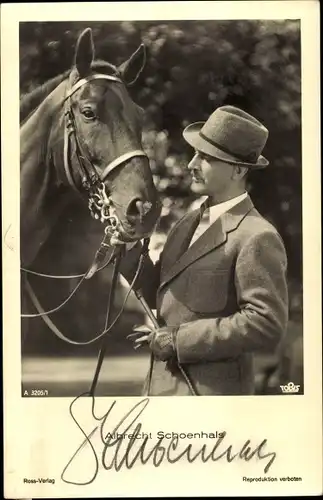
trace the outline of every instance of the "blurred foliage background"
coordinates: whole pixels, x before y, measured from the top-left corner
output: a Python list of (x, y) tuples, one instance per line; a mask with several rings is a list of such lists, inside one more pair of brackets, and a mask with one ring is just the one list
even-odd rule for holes
[(190, 181), (186, 167), (192, 155), (192, 151), (182, 138), (182, 130), (189, 122), (204, 120), (219, 106), (226, 104), (236, 105), (256, 116), (271, 131), (264, 153), (270, 162), (270, 167), (263, 171), (251, 173), (249, 191), (257, 209), (276, 226), (283, 238), (287, 249), (289, 266), (290, 315), (300, 326), (302, 311), (302, 234), (301, 102), (300, 26), (298, 21), (291, 20), (273, 21), (229, 21), (81, 22), (56, 22), (22, 23), (20, 27), (20, 78), (21, 94), (26, 94), (45, 81), (68, 69), (72, 65), (77, 37), (85, 27), (92, 27), (97, 57), (118, 65), (128, 58), (143, 41), (147, 50), (147, 62), (141, 77), (129, 91), (135, 101), (146, 110), (144, 146), (150, 158), (155, 182), (163, 199), (163, 210), (155, 240), (155, 247), (162, 243), (169, 228), (195, 201), (189, 189)]
[[(185, 168), (193, 152), (182, 139), (182, 130), (189, 122), (204, 120), (219, 106), (226, 104), (236, 105), (253, 114), (266, 125), (270, 133), (264, 154), (270, 161), (271, 166), (265, 171), (254, 173), (251, 178), (250, 192), (259, 210), (277, 226), (284, 239), (288, 252), (291, 278), (301, 282), (301, 93), (300, 34), (298, 21), (185, 21), (179, 22), (100, 22), (92, 23), (70, 22), (22, 23), (20, 29), (20, 81), (22, 94), (27, 93), (40, 84), (69, 68), (72, 64), (77, 36), (86, 27), (92, 27), (97, 57), (118, 65), (129, 57), (142, 41), (147, 49), (147, 63), (142, 76), (131, 90), (134, 100), (146, 110), (144, 144), (150, 158), (156, 184), (164, 199), (164, 209), (160, 230), (166, 229), (172, 218), (177, 218), (193, 201), (189, 188), (190, 181)], [(172, 205), (172, 215), (168, 210)]]

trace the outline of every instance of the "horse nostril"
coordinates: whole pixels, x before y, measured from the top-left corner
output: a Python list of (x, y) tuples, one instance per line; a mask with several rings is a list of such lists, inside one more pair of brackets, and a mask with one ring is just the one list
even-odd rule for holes
[(139, 218), (141, 222), (142, 220), (149, 211), (152, 205), (148, 202), (144, 202), (140, 199), (138, 198), (134, 198), (129, 204), (126, 212), (128, 219), (135, 219)]
[(142, 207), (143, 203), (142, 202), (139, 198), (134, 198), (136, 199), (131, 200), (127, 208), (126, 214), (128, 218), (136, 218), (140, 216), (141, 218), (142, 214)]

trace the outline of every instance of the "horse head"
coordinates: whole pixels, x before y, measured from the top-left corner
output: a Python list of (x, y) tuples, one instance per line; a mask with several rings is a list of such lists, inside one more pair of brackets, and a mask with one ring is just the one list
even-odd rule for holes
[[(82, 156), (81, 160), (94, 167), (94, 171), (103, 182), (104, 191), (99, 201), (99, 208), (108, 199), (120, 224), (121, 238), (127, 241), (137, 240), (150, 234), (156, 222), (160, 208), (147, 157), (142, 150), (141, 139), (143, 110), (132, 101), (126, 88), (137, 79), (145, 64), (145, 50), (143, 45), (124, 63), (118, 68), (94, 62), (94, 49), (91, 30), (87, 29), (81, 34), (76, 45), (75, 64), (69, 77), (68, 111), (72, 114), (74, 121), (74, 133)], [(84, 184), (83, 173), (80, 168), (80, 158), (74, 159), (72, 163), (73, 181), (81, 191)], [(104, 211), (95, 215), (104, 222)], [(92, 204), (97, 205), (94, 197)]]
[[(138, 78), (145, 64), (145, 50), (143, 45), (125, 62), (118, 67), (102, 61), (95, 60), (91, 29), (86, 29), (80, 36), (76, 45), (74, 64), (72, 68), (51, 91), (42, 104), (23, 125), (21, 131), (21, 223), (26, 229), (26, 241), (33, 237), (31, 226), (36, 226), (36, 232), (41, 224), (42, 211), (47, 213), (47, 223), (49, 210), (39, 208), (47, 203), (39, 197), (46, 195), (46, 186), (50, 181), (62, 192), (71, 193), (71, 186), (88, 203), (93, 216), (105, 223), (113, 215), (118, 224), (118, 238), (125, 242), (135, 241), (150, 235), (159, 217), (161, 207), (147, 157), (143, 151), (141, 141), (143, 118), (143, 111), (129, 96), (128, 87)], [(51, 232), (44, 222), (38, 238), (40, 245)], [(42, 163), (41, 172), (31, 175), (36, 163)], [(33, 202), (38, 205), (32, 215), (30, 206)], [(26, 139), (34, 136), (34, 148)], [(29, 263), (35, 256), (35, 248), (30, 253)], [(56, 197), (51, 193), (51, 205)], [(36, 144), (40, 152), (35, 153)], [(36, 188), (35, 181), (41, 184)]]

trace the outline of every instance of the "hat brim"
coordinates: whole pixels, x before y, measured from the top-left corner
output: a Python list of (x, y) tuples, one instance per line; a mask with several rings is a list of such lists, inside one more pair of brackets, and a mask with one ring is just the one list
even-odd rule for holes
[(185, 128), (183, 132), (183, 136), (186, 142), (191, 145), (194, 149), (222, 161), (238, 165), (245, 166), (251, 169), (261, 169), (267, 167), (269, 164), (269, 162), (264, 156), (260, 155), (256, 163), (252, 163), (244, 162), (240, 160), (236, 157), (225, 152), (213, 145), (206, 141), (199, 133), (205, 122), (195, 122)]

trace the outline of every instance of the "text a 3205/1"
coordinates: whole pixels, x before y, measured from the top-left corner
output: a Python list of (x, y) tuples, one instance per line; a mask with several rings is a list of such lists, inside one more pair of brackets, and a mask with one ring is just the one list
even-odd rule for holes
[(44, 396), (49, 396), (49, 391), (46, 389), (24, 389), (23, 392), (23, 396), (37, 396), (35, 397)]

